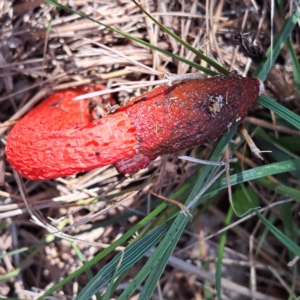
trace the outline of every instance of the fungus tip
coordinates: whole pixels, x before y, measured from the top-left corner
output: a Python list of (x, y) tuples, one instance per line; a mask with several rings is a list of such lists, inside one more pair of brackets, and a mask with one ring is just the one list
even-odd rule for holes
[(259, 96), (261, 96), (265, 89), (264, 87), (264, 83), (259, 79), (258, 78), (259, 82)]

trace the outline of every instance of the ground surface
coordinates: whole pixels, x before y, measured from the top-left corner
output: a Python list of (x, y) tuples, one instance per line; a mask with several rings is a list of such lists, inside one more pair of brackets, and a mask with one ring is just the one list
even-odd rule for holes
[[(5, 1), (0, 4), (1, 17), (0, 52), (0, 138), (0, 183), (1, 219), (0, 246), (2, 257), (0, 264), (0, 296), (33, 300), (83, 265), (75, 250), (79, 249), (87, 261), (125, 233), (161, 201), (148, 192), (153, 189), (168, 197), (193, 180), (201, 166), (179, 160), (178, 155), (189, 155), (208, 160), (212, 145), (205, 145), (176, 154), (157, 158), (149, 167), (130, 178), (119, 175), (113, 167), (109, 166), (64, 179), (41, 181), (22, 180), (29, 207), (24, 204), (24, 196), (20, 192), (21, 184), (3, 155), (7, 135), (14, 122), (24, 115), (50, 91), (92, 83), (104, 84), (109, 88), (113, 83), (146, 82), (164, 77), (124, 69), (134, 64), (117, 54), (99, 47), (98, 43), (102, 43), (130, 59), (151, 67), (160, 72), (180, 74), (196, 72), (196, 69), (165, 55), (146, 48), (90, 20), (39, 1)], [(264, 58), (264, 52), (271, 43), (271, 5), (269, 1), (225, 1), (213, 3), (202, 1), (141, 1), (142, 5), (170, 29), (194, 47), (217, 61), (228, 70), (234, 70), (249, 77)], [(223, 257), (221, 299), (286, 299), (290, 295), (300, 295), (300, 280), (295, 263), (293, 268), (286, 265), (295, 257), (254, 217), (237, 224), (239, 217), (233, 216), (229, 222), (232, 226), (228, 232)], [(220, 234), (203, 240), (222, 229), (230, 206), (226, 188), (194, 211), (195, 217), (181, 237), (151, 299), (215, 299), (215, 282), (216, 260), (220, 243)], [(58, 2), (97, 20), (206, 67), (207, 63), (201, 60), (156, 26), (130, 1), (93, 1), (74, 0)], [(253, 133), (260, 124), (267, 136), (284, 138), (277, 143), (291, 150), (280, 157), (266, 157), (266, 163), (299, 157), (299, 132), (283, 123), (277, 124), (274, 115), (258, 104), (244, 121)], [(265, 82), (267, 95), (299, 115), (299, 102), (287, 48), (284, 47)], [(243, 201), (246, 195), (259, 199), (258, 205), (266, 206), (288, 198), (253, 181), (232, 190), (234, 198)], [(288, 206), (272, 209), (269, 216), (276, 226), (288, 235), (284, 220), (280, 218), (287, 211), (292, 225), (290, 230), (299, 233), (299, 206), (294, 200)], [(259, 160), (255, 159), (244, 146), (240, 134), (235, 134), (234, 158), (238, 160), (232, 167), (232, 173), (264, 164)], [(54, 299), (73, 299), (89, 281), (84, 272), (53, 293)], [(146, 255), (130, 269), (112, 297), (117, 298), (148, 260)], [(273, 25), (274, 36), (279, 32), (294, 6), (291, 0), (284, 9), (284, 14), (275, 6)], [(125, 89), (112, 95), (118, 104), (153, 88)], [(120, 200), (127, 191), (136, 191), (140, 187), (140, 192), (122, 205), (100, 216), (94, 214), (112, 205), (112, 200)], [(50, 224), (60, 229), (88, 218), (89, 222), (72, 226), (64, 233), (76, 237), (77, 248), (61, 234), (56, 238), (46, 233), (56, 231)], [(129, 242), (125, 243), (92, 266), (93, 275), (102, 269)], [(277, 180), (295, 189), (300, 186), (298, 173), (285, 174)], [(35, 212), (46, 228), (32, 222), (28, 210)], [(299, 55), (299, 27), (292, 35), (295, 48)], [(159, 168), (150, 182), (145, 180)], [(187, 194), (182, 193), (178, 200), (186, 200)], [(289, 236), (297, 242), (297, 234)], [(139, 288), (132, 297), (137, 299)], [(258, 145), (265, 145), (258, 137)], [(283, 132), (276, 124), (286, 128)]]

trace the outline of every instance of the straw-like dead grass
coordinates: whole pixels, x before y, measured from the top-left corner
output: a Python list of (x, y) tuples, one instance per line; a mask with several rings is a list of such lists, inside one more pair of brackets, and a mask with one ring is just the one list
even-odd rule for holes
[[(6, 136), (14, 122), (23, 116), (37, 103), (53, 91), (90, 83), (101, 83), (110, 88), (113, 83), (125, 83), (133, 81), (149, 81), (163, 77), (135, 72), (124, 68), (132, 65), (129, 61), (98, 47), (95, 43), (102, 43), (131, 59), (164, 73), (184, 74), (195, 70), (160, 53), (154, 52), (77, 15), (56, 9), (40, 0), (26, 1), (5, 1), (0, 4), (0, 17), (2, 22), (0, 38), (0, 132), (1, 136), (0, 191), (2, 228), (0, 238), (0, 248), (3, 256), (0, 265), (0, 295), (4, 297), (17, 297), (21, 299), (33, 299), (83, 264), (67, 239), (55, 239), (54, 235), (47, 235), (47, 230), (31, 222), (29, 214), (11, 168), (3, 155)], [(165, 194), (178, 189), (198, 169), (197, 165), (187, 164), (178, 159), (179, 155), (192, 153), (188, 150), (180, 153), (159, 158), (146, 169), (128, 179), (118, 175), (114, 168), (109, 166), (73, 177), (48, 181), (32, 181), (24, 179), (24, 185), (30, 207), (43, 220), (60, 229), (76, 223), (65, 232), (58, 233), (61, 237), (76, 235), (75, 243), (87, 260), (114, 241), (136, 222), (140, 215), (146, 215), (150, 189), (154, 187)], [(240, 47), (231, 42), (232, 33), (250, 34), (266, 49), (271, 40), (270, 3), (266, 1), (216, 1), (215, 5), (204, 1), (143, 1), (143, 6), (168, 27), (196, 48), (216, 59), (225, 67), (249, 76), (257, 64), (247, 57)], [(228, 288), (222, 290), (223, 299), (243, 299), (241, 289), (264, 294), (271, 299), (285, 299), (291, 285), (292, 275), (287, 266), (286, 256), (278, 241), (269, 236), (262, 247), (258, 247), (257, 232), (263, 230), (252, 218), (242, 224), (233, 226), (229, 232), (223, 265), (223, 277)], [(228, 204), (226, 192), (221, 192), (211, 207), (192, 224), (181, 239), (170, 263), (160, 281), (161, 293), (165, 299), (205, 299), (213, 290), (213, 276), (218, 248), (219, 236), (199, 242), (199, 238), (203, 238), (223, 228)], [(206, 65), (155, 26), (131, 1), (91, 1), (74, 0), (59, 2), (104, 23), (117, 28), (169, 51)], [(295, 104), (296, 92), (286, 51), (282, 52), (280, 59), (267, 80), (268, 93), (299, 114), (299, 105)], [(55, 299), (73, 299), (89, 280), (84, 273), (54, 295)], [(112, 204), (111, 200), (121, 199), (126, 191), (141, 191), (123, 204), (103, 215), (94, 215)], [(279, 196), (260, 186), (253, 184), (253, 188), (266, 205), (278, 200)], [(148, 87), (134, 89), (128, 88), (114, 95), (119, 103), (144, 92)], [(275, 131), (296, 134), (285, 127), (267, 122), (258, 124), (258, 120), (251, 116), (246, 121)], [(257, 162), (237, 151), (235, 154), (244, 165), (256, 166)], [(283, 23), (276, 8), (274, 19), (274, 32), (278, 32)], [(124, 282), (128, 282), (143, 265), (141, 260), (128, 274)], [(93, 267), (95, 273), (113, 257), (109, 256)], [(8, 256), (4, 254), (28, 246), (29, 251)], [(200, 146), (202, 159), (206, 159), (210, 145)], [(150, 180), (146, 181), (153, 173), (156, 166), (161, 170)], [(299, 293), (300, 287), (298, 279), (295, 290)], [(260, 259), (254, 258), (257, 249)], [(202, 274), (200, 266), (208, 272)], [(152, 299), (158, 299), (158, 292)]]

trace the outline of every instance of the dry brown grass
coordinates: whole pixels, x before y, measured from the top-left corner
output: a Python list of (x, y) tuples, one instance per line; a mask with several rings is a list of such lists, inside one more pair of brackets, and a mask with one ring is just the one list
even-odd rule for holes
[[(104, 84), (110, 87), (112, 83), (155, 80), (155, 76), (126, 70), (125, 66), (132, 66), (129, 62), (96, 46), (92, 42), (102, 43), (136, 61), (140, 62), (161, 72), (183, 74), (196, 71), (181, 63), (145, 48), (92, 22), (77, 15), (54, 9), (40, 0), (26, 1), (5, 1), (0, 4), (2, 26), (0, 30), (0, 132), (1, 136), (0, 191), (2, 228), (0, 238), (0, 247), (2, 254), (24, 247), (30, 247), (30, 251), (4, 257), (0, 263), (0, 276), (12, 274), (0, 283), (0, 295), (4, 297), (16, 297), (20, 299), (33, 299), (82, 265), (68, 239), (54, 240), (54, 235), (46, 236), (47, 230), (31, 222), (30, 217), (11, 168), (3, 156), (6, 136), (14, 122), (23, 116), (37, 103), (52, 91), (94, 82)], [(40, 212), (47, 222), (62, 228), (88, 218), (89, 223), (72, 226), (66, 231), (68, 235), (78, 234), (76, 244), (88, 260), (124, 233), (142, 216), (147, 214), (147, 202), (150, 198), (149, 190), (156, 186), (166, 194), (179, 188), (197, 170), (178, 159), (179, 153), (166, 157), (160, 157), (147, 168), (130, 178), (121, 177), (111, 165), (69, 178), (45, 181), (24, 180), (27, 197), (32, 209)], [(220, 0), (213, 7), (212, 2), (198, 1), (160, 1), (143, 1), (143, 6), (167, 26), (196, 48), (216, 59), (225, 67), (249, 76), (257, 65), (228, 39), (228, 32), (252, 33), (265, 49), (270, 43), (270, 1), (234, 1)], [(271, 235), (259, 251), (259, 259), (252, 258), (258, 243), (256, 232), (264, 229), (252, 219), (233, 227), (229, 231), (223, 266), (223, 278), (227, 280), (227, 288), (222, 291), (223, 299), (249, 299), (239, 293), (239, 287), (250, 291), (248, 282), (252, 283), (252, 291), (258, 291), (273, 299), (286, 299), (292, 278), (283, 249)], [(224, 227), (225, 213), (228, 207), (227, 194), (222, 192), (201, 218), (197, 218), (182, 237), (170, 263), (159, 282), (164, 299), (205, 299), (214, 286), (195, 266), (203, 266), (213, 279), (219, 236), (199, 242), (199, 239), (214, 233)], [(72, 0), (60, 2), (95, 19), (124, 31), (169, 51), (199, 62), (196, 57), (159, 29), (129, 0), (111, 1), (93, 1)], [(269, 93), (299, 113), (299, 105), (295, 105), (296, 92), (294, 84), (291, 80), (291, 70), (287, 63), (287, 52), (283, 51), (278, 66), (274, 68), (266, 83)], [(143, 186), (140, 193), (104, 215), (94, 216), (98, 212), (111, 205), (110, 199), (121, 199), (125, 191), (134, 191), (153, 173), (156, 167), (160, 168), (160, 174)], [(73, 299), (88, 281), (85, 274), (65, 286), (62, 291), (54, 295), (54, 299)], [(277, 194), (270, 195), (269, 191), (253, 184), (257, 193), (267, 204), (279, 199)], [(117, 101), (121, 102), (144, 92), (147, 88), (125, 91), (115, 94)], [(282, 25), (282, 20), (276, 8), (274, 22), (274, 31), (278, 32)], [(266, 122), (259, 124), (278, 132), (288, 129)], [(142, 266), (142, 260), (128, 274), (124, 282), (128, 282)], [(237, 156), (244, 165), (255, 163), (240, 152)], [(94, 266), (93, 272), (97, 271), (113, 257), (109, 256)], [(211, 145), (200, 147), (202, 159), (206, 159)], [(257, 125), (256, 117), (250, 117), (246, 121)], [(152, 299), (160, 299), (157, 290)], [(300, 279), (295, 288), (300, 293)], [(180, 155), (191, 153), (184, 150)], [(97, 197), (102, 201), (92, 202)], [(263, 109), (257, 105), (256, 110)]]

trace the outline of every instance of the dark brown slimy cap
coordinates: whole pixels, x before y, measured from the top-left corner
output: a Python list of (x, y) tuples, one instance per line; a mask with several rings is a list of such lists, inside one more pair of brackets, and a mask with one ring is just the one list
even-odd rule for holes
[(193, 146), (202, 144), (209, 140), (213, 140), (221, 136), (246, 116), (264, 90), (264, 84), (257, 78), (242, 77), (233, 72), (229, 76), (225, 76), (221, 75), (206, 79), (194, 79), (176, 83), (171, 86), (161, 86), (143, 95), (144, 97), (143, 101), (130, 105), (125, 108), (136, 128), (137, 132), (137, 139), (139, 142), (137, 146), (139, 152), (147, 156), (173, 153)]

